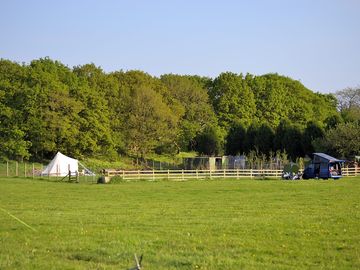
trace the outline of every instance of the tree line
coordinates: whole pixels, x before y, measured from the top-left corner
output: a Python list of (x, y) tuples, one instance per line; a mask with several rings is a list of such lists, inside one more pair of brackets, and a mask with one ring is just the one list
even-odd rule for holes
[[(258, 76), (224, 72), (214, 79), (198, 76), (167, 74), (155, 77), (141, 71), (118, 71), (107, 73), (93, 64), (87, 64), (70, 68), (59, 62), (46, 57), (21, 64), (4, 59), (0, 59), (0, 159), (42, 160), (51, 158), (57, 150), (78, 158), (87, 157), (107, 157), (116, 159), (120, 155), (135, 157), (146, 157), (149, 153), (174, 154), (183, 151), (196, 151), (204, 155), (238, 154), (247, 153), (254, 150), (267, 155), (276, 151), (286, 151), (293, 158), (306, 155), (318, 149), (346, 157), (359, 152), (359, 133), (360, 106), (358, 88), (349, 89), (333, 94), (314, 93), (298, 81), (276, 74), (269, 74)], [(335, 137), (340, 133), (352, 140), (351, 147), (344, 151)]]

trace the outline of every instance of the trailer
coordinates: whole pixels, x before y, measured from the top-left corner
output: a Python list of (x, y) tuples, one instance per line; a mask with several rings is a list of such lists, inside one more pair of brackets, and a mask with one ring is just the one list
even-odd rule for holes
[(313, 153), (312, 156), (312, 160), (310, 164), (305, 168), (302, 177), (304, 179), (317, 178), (326, 179), (330, 178), (334, 179), (338, 179), (342, 177), (342, 169), (341, 171), (342, 166), (345, 161), (344, 160), (340, 160), (323, 153)]

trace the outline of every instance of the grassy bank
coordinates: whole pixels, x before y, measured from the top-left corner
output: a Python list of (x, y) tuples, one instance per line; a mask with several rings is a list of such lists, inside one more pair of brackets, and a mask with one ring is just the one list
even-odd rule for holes
[(360, 178), (347, 178), (337, 181), (278, 181), (232, 180), (174, 182), (126, 182), (113, 185), (73, 184), (14, 178), (0, 178), (0, 269), (126, 269), (133, 266), (133, 253), (144, 254), (144, 269), (353, 269), (360, 268)]

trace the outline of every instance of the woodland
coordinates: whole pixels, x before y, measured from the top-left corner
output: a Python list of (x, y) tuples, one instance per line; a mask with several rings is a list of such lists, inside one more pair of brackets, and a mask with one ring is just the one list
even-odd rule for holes
[(71, 68), (58, 61), (47, 58), (40, 58), (27, 63), (19, 63), (4, 59), (0, 59), (0, 160), (26, 160), (39, 161), (51, 158), (58, 151), (77, 158), (94, 157), (117, 159), (122, 156), (143, 158), (152, 153), (163, 155), (174, 155), (180, 152), (195, 151), (200, 155), (237, 155), (252, 152), (267, 155), (280, 151), (286, 153), (292, 159), (306, 156), (316, 150), (348, 159), (360, 153), (360, 87), (349, 88), (330, 94), (322, 94), (308, 89), (299, 81), (277, 74), (258, 75), (224, 72), (213, 78), (194, 75), (166, 74), (156, 77), (139, 70), (106, 72), (92, 63)]

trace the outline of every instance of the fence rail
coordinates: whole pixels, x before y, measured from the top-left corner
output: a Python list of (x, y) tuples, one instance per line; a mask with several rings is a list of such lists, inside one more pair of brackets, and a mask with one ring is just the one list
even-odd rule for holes
[[(263, 177), (280, 178), (282, 174), (283, 170), (257, 169), (225, 169), (223, 170), (133, 170), (129, 171), (121, 170), (106, 170), (104, 174), (108, 177), (118, 176), (125, 180), (130, 180), (141, 179), (148, 180), (163, 179), (174, 180), (197, 179), (204, 179), (227, 178), (254, 178)], [(360, 168), (342, 168), (343, 176), (356, 176), (360, 175)]]
[(119, 176), (124, 179), (128, 180), (135, 179), (149, 179), (147, 180), (164, 179), (182, 180), (189, 179), (200, 179), (227, 178), (241, 178), (248, 177), (246, 178), (261, 177), (280, 177), (282, 172), (281, 170), (264, 170), (242, 169), (228, 169), (226, 170), (145, 170), (147, 171), (140, 170), (134, 171), (114, 170), (110, 170), (106, 171), (106, 176), (110, 177), (115, 176)]
[(342, 168), (342, 175), (345, 176), (349, 176), (353, 177), (358, 176), (360, 175), (360, 167), (356, 167), (348, 168), (344, 167), (346, 168)]

